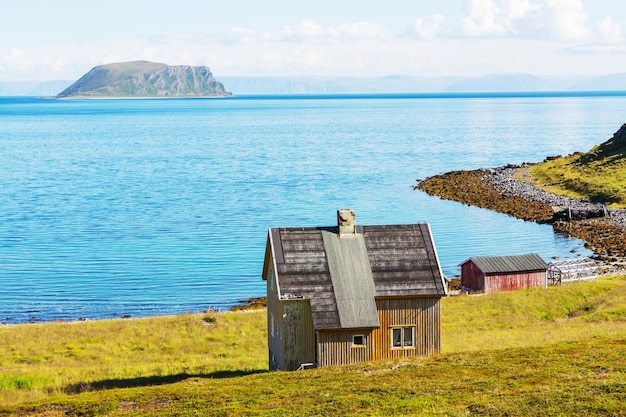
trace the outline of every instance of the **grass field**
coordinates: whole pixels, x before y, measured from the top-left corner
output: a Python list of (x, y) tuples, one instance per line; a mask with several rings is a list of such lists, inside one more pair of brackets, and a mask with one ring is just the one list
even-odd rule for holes
[(401, 362), (377, 362), (346, 367), (327, 368), (288, 373), (267, 371), (266, 328), (265, 310), (196, 314), (138, 319), (0, 326), (0, 415), (81, 416), (250, 415), (626, 415), (626, 277), (607, 277), (592, 282), (571, 284), (543, 289), (474, 296), (449, 297), (442, 300), (443, 352), (435, 357)]
[(626, 176), (626, 128), (626, 124), (609, 140), (595, 147), (586, 153), (576, 153), (530, 166), (528, 171), (535, 186), (551, 193), (603, 203), (613, 208), (626, 208), (626, 184), (624, 180)]
[(626, 160), (617, 161), (613, 164), (596, 163), (580, 164), (581, 153), (572, 155), (530, 166), (528, 171), (531, 177), (535, 179), (534, 185), (551, 193), (603, 203), (612, 208), (626, 208), (626, 187), (623, 180), (626, 176)]

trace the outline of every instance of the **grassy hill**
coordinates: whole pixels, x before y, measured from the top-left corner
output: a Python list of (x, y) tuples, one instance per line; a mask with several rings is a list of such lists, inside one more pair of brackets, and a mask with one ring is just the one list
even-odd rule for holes
[(196, 314), (154, 318), (87, 322), (33, 324), (0, 326), (0, 415), (74, 416), (255, 415), (578, 415), (626, 415), (626, 277), (607, 277), (593, 282), (570, 284), (558, 287), (475, 296), (448, 297), (442, 300), (443, 352), (435, 357), (401, 362), (388, 361), (294, 372), (267, 372), (266, 310)]
[(529, 174), (534, 180), (536, 186), (552, 193), (565, 195), (576, 198), (584, 198), (597, 202), (601, 202), (615, 208), (626, 208), (626, 123), (614, 135), (611, 139), (595, 147), (586, 153), (576, 153), (571, 155), (550, 160), (529, 167)]
[(169, 66), (165, 64), (142, 61), (127, 62), (103, 65), (95, 67), (74, 83), (58, 94), (56, 98), (85, 97), (95, 98), (102, 97), (224, 97), (232, 95), (225, 91), (223, 84), (216, 80), (208, 67), (178, 66)]

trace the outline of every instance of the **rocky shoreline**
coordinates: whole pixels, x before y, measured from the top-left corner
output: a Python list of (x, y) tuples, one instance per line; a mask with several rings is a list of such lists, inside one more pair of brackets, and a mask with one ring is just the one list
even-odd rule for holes
[(504, 213), (524, 220), (551, 224), (555, 230), (569, 234), (586, 242), (586, 247), (593, 251), (595, 260), (622, 268), (626, 263), (626, 209), (608, 209), (602, 204), (551, 194), (536, 188), (530, 183), (514, 178), (518, 175), (525, 176), (525, 168), (516, 164), (502, 167), (465, 171), (455, 171), (431, 177), (419, 182), (414, 188), (435, 196)]

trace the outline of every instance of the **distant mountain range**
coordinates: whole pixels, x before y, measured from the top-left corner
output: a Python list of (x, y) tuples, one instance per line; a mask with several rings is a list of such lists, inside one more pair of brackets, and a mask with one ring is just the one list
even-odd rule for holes
[[(151, 86), (145, 81), (136, 78), (119, 88), (126, 94), (142, 90), (153, 95), (161, 88), (161, 94), (165, 96), (165, 85), (169, 83), (170, 96), (185, 96), (185, 88), (196, 87), (195, 83), (205, 79), (208, 85), (215, 82), (216, 91), (230, 91), (236, 94), (310, 94), (407, 93), (469, 92), (522, 92), (545, 91), (565, 92), (582, 91), (626, 91), (626, 73), (622, 73), (593, 77), (586, 76), (563, 78), (550, 78), (524, 74), (492, 74), (481, 77), (423, 77), (403, 75), (376, 77), (275, 77), (253, 76), (221, 76), (219, 82), (207, 75), (211, 72), (206, 67), (172, 66), (161, 64), (148, 63), (153, 75)], [(72, 85), (72, 81), (49, 81), (45, 82), (0, 82), (0, 95), (55, 96)], [(111, 66), (101, 66), (95, 68), (79, 80), (70, 92), (79, 93), (79, 88), (98, 88), (96, 81), (113, 80), (113, 74), (91, 73)], [(193, 95), (210, 95), (211, 90), (197, 89)], [(143, 77), (151, 77), (145, 72), (140, 71)], [(109, 87), (109, 92), (113, 95), (114, 91)], [(201, 67), (206, 72), (198, 72)], [(116, 72), (121, 75), (119, 67)]]
[(424, 77), (401, 75), (378, 77), (264, 77), (224, 76), (220, 78), (234, 94), (320, 94), (363, 93), (392, 93), (497, 92), (568, 91), (626, 91), (626, 72), (598, 77), (544, 78), (527, 74), (492, 74), (481, 77)]
[(54, 96), (74, 82), (71, 80), (56, 80), (54, 81), (47, 81), (43, 82), (39, 81), (27, 81), (5, 82), (0, 82), (0, 96)]

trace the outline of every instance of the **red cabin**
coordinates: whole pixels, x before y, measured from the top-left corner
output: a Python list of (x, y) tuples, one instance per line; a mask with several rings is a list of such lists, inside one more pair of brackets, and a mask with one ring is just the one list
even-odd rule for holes
[(461, 284), (466, 290), (488, 293), (492, 292), (531, 288), (547, 288), (547, 274), (548, 264), (537, 254), (527, 254), (525, 255), (485, 257), (478, 257), (470, 258), (461, 264)]

